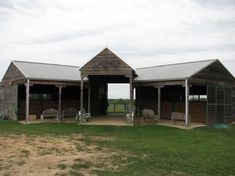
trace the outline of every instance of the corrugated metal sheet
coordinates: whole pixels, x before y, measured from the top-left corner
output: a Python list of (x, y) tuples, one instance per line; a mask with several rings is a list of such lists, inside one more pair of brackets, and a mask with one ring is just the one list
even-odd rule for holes
[[(201, 61), (182, 63), (165, 65), (149, 67), (141, 68), (137, 68), (136, 71), (137, 76), (134, 81), (144, 81), (177, 80), (183, 80), (192, 76), (200, 71), (217, 60), (207, 60), (205, 61)], [(79, 67), (74, 66), (60, 65), (56, 64), (40, 63), (33, 62), (17, 61), (12, 61), (16, 66), (25, 76), (27, 78), (35, 80), (43, 80), (66, 81), (80, 81), (80, 74)]]
[(216, 61), (217, 60), (206, 60), (204, 61), (200, 61), (183, 63), (173, 64), (157, 66), (152, 67), (140, 68), (136, 69), (136, 74), (139, 76), (135, 78), (135, 81), (143, 81), (160, 80), (183, 80), (192, 76), (200, 71), (204, 68)]
[(56, 64), (39, 63), (33, 62), (17, 61), (13, 61), (13, 62), (19, 70), (23, 73), (25, 77), (30, 79), (33, 80), (43, 80), (62, 81), (80, 81), (80, 74), (79, 67), (73, 66), (60, 65)]

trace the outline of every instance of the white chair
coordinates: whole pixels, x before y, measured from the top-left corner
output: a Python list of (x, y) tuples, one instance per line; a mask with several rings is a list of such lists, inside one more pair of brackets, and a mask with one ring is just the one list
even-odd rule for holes
[(88, 121), (89, 121), (89, 120), (91, 116), (91, 114), (90, 113), (86, 113), (85, 109), (83, 108), (79, 111), (78, 120), (76, 117), (76, 122), (77, 120), (81, 123), (84, 123)]
[(153, 110), (149, 109), (147, 109), (145, 108), (142, 112), (143, 117), (146, 122), (150, 124), (151, 120), (152, 121), (156, 123), (160, 122), (159, 121), (159, 115), (155, 115), (155, 112)]

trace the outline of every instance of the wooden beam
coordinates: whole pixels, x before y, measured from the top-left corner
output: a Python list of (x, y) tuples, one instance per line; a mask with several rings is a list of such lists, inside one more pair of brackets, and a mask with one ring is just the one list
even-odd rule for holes
[(141, 87), (152, 86), (156, 87), (161, 86), (170, 86), (179, 85), (183, 85), (185, 84), (184, 81), (158, 81), (154, 82), (155, 81), (151, 82), (136, 82), (132, 83), (134, 84), (134, 87)]
[(219, 86), (217, 85), (225, 86), (223, 85), (230, 86), (235, 86), (235, 80), (227, 81), (219, 81), (211, 80), (201, 79), (195, 78), (191, 78), (190, 77), (189, 82), (195, 85), (216, 85)]
[(113, 76), (115, 75), (120, 76), (124, 76), (129, 77), (129, 75), (132, 75), (133, 77), (132, 69), (131, 71), (129, 70), (110, 70), (106, 71), (94, 70), (82, 70), (81, 73), (83, 77), (91, 76), (92, 75), (97, 75), (95, 76), (102, 75), (108, 75)]
[(47, 80), (43, 81), (44, 80), (40, 81), (36, 80), (31, 80), (32, 85), (33, 84), (46, 85), (64, 86), (79, 86), (80, 81), (76, 82), (66, 82), (52, 81), (45, 81)]
[(23, 78), (24, 79), (19, 79), (11, 80), (11, 83), (12, 85), (16, 85), (25, 84), (23, 83), (27, 82), (27, 80)]

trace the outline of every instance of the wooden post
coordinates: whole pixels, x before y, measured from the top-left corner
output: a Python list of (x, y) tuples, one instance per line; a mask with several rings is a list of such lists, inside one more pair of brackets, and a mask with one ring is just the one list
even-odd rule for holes
[(133, 81), (132, 77), (128, 78), (130, 79), (130, 108), (132, 108), (133, 104)]
[(90, 113), (91, 109), (91, 89), (89, 85), (88, 90), (88, 113)]
[(25, 121), (27, 125), (29, 122), (29, 101), (30, 87), (30, 83), (29, 79), (27, 79), (26, 88), (26, 114)]
[(130, 97), (131, 105), (133, 105), (133, 80), (131, 76), (130, 78)]
[(159, 86), (161, 85), (157, 86), (153, 86), (158, 89), (158, 115), (160, 121), (161, 115), (161, 88), (165, 86)]
[[(59, 90), (59, 99), (58, 104), (59, 118), (62, 118), (61, 117), (61, 98), (62, 90), (62, 86), (58, 86)], [(58, 119), (57, 118), (57, 120), (58, 120)], [(60, 119), (60, 120), (61, 120), (62, 119)]]
[(81, 76), (81, 80), (80, 91), (80, 110), (84, 109), (83, 108), (83, 90), (84, 84), (83, 86), (84, 82), (83, 84), (83, 78), (85, 77)]
[[(130, 102), (129, 109), (129, 113), (132, 114), (133, 109), (134, 105), (133, 98), (133, 78), (131, 75), (129, 79), (130, 81)], [(128, 122), (134, 124), (134, 118), (134, 116), (132, 120), (133, 120), (132, 122), (130, 121)]]
[(185, 84), (185, 124), (186, 126), (190, 125), (189, 120), (189, 89), (188, 80), (186, 77)]
[(161, 113), (161, 88), (159, 85), (158, 90), (158, 115), (160, 121)]

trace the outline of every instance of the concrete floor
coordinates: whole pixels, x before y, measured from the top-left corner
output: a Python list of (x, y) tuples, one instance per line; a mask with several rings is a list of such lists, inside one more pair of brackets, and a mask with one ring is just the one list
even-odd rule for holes
[(126, 117), (93, 117), (86, 123), (83, 124), (88, 125), (105, 125), (120, 126), (129, 126), (132, 124), (128, 124), (128, 121), (124, 118)]
[(161, 119), (158, 124), (158, 125), (172, 127), (184, 129), (191, 129), (201, 127), (203, 127), (208, 126), (204, 123), (196, 122), (191, 122), (191, 125), (189, 126), (185, 126), (185, 122), (183, 121), (178, 121), (175, 123), (170, 120), (167, 120)]
[[(106, 116), (96, 117), (91, 117), (89, 121), (85, 123), (82, 124), (84, 125), (102, 125), (121, 126), (132, 126), (132, 124), (129, 124), (126, 118), (125, 119), (125, 114), (110, 114)], [(158, 124), (156, 123), (147, 123), (141, 118), (135, 121), (137, 122), (136, 125), (158, 125), (172, 127), (183, 129), (190, 129), (207, 126), (206, 124), (197, 122), (192, 122), (190, 126), (185, 126), (185, 122), (183, 121), (178, 121), (175, 123), (170, 120), (161, 119)], [(75, 119), (74, 118), (70, 118), (63, 121), (58, 121), (54, 119), (47, 119), (43, 121), (39, 120), (32, 120), (29, 122), (30, 124), (37, 123), (57, 123), (55, 122), (62, 123), (75, 123)], [(25, 124), (26, 124), (25, 121), (19, 121), (20, 123)]]

